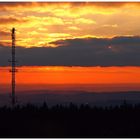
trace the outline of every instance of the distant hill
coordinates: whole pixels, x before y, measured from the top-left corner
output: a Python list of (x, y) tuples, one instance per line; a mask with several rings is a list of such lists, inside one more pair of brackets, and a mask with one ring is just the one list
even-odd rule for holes
[[(43, 91), (26, 91), (26, 93), (22, 93), (18, 94), (17, 92), (17, 98), (18, 104), (23, 104), (30, 103), (38, 105), (41, 104), (45, 101), (50, 106), (57, 104), (68, 104), (71, 102), (72, 102), (78, 105), (79, 104), (86, 104), (99, 106), (112, 105), (117, 105), (121, 104), (124, 100), (131, 104), (140, 103), (140, 91), (135, 91), (109, 92), (94, 92), (78, 91), (70, 90), (72, 91), (51, 90), (45, 91), (45, 90)], [(9, 105), (10, 103), (10, 94), (0, 94), (0, 105)]]

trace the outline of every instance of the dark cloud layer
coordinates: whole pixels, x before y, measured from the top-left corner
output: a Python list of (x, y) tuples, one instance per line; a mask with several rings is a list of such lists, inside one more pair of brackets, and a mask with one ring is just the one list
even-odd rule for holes
[[(82, 6), (92, 5), (94, 6), (106, 8), (121, 7), (126, 5), (132, 3), (132, 2), (53, 2), (49, 1), (51, 2), (0, 2), (1, 7), (0, 11), (1, 9), (4, 10), (8, 10), (7, 7), (19, 7), (17, 6), (23, 7), (42, 6), (52, 5), (54, 4), (61, 5), (65, 3), (69, 3), (72, 4), (70, 5), (74, 7), (79, 6), (77, 7)], [(133, 2), (134, 3), (132, 4), (139, 5), (140, 5), (140, 3), (138, 2)]]
[[(111, 39), (103, 38), (97, 39), (99, 38), (72, 39), (56, 41), (51, 43), (58, 45), (60, 47), (53, 48), (49, 47), (45, 47), (37, 48), (38, 47), (30, 48), (26, 48), (18, 47), (17, 46), (16, 51), (18, 62), (19, 65), (56, 65), (77, 66), (75, 65), (84, 66), (140, 66), (140, 38), (139, 36), (136, 36), (132, 37), (116, 37)], [(10, 58), (11, 54), (11, 48), (7, 47), (2, 47), (1, 45), (0, 50), (0, 54), (1, 58), (0, 61), (0, 65), (9, 65), (8, 62), (8, 58)]]

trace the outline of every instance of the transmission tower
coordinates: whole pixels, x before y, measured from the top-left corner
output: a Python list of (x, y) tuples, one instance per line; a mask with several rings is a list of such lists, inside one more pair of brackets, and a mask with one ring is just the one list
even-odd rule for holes
[(12, 84), (12, 106), (14, 107), (16, 102), (15, 93), (16, 82), (15, 78), (15, 74), (17, 70), (16, 71), (16, 67), (15, 52), (15, 28), (12, 28), (11, 33), (12, 31), (11, 37), (12, 35), (12, 60), (10, 61), (11, 63), (11, 70), (9, 71), (13, 74), (11, 75), (12, 77), (12, 82), (11, 80)]

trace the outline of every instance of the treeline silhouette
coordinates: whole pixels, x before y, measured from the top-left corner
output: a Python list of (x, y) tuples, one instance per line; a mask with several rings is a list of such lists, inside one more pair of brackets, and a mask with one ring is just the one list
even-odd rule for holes
[(96, 106), (92, 107), (87, 104), (85, 105), (83, 104), (79, 106), (71, 103), (67, 106), (61, 105), (57, 105), (52, 107), (48, 107), (46, 103), (44, 103), (40, 106), (34, 106), (36, 105), (29, 104), (22, 106), (18, 105), (12, 108), (5, 106), (0, 108), (0, 137), (11, 138), (50, 138), (92, 138), (96, 137), (101, 138), (120, 138), (124, 137), (127, 138), (140, 137), (140, 104), (134, 105), (129, 104), (125, 102), (121, 106), (97, 107)]

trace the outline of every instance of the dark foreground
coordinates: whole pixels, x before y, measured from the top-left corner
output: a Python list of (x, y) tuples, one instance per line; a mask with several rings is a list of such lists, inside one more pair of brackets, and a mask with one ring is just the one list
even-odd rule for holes
[(54, 138), (86, 138), (90, 137), (92, 138), (97, 137), (102, 138), (106, 138), (113, 137), (111, 138), (124, 137), (129, 138), (136, 137), (140, 137), (140, 105), (134, 105), (136, 106), (129, 105), (125, 103), (122, 105), (117, 107), (99, 108), (94, 107), (92, 108), (87, 105), (82, 105), (78, 107), (72, 104), (66, 107), (62, 106), (56, 106), (48, 109), (47, 105), (45, 103), (40, 107), (36, 107), (29, 104), (23, 107), (18, 106), (12, 109), (6, 107), (0, 108), (0, 137), (11, 138), (39, 138), (43, 137), (45, 138), (49, 137)]

